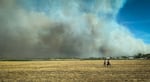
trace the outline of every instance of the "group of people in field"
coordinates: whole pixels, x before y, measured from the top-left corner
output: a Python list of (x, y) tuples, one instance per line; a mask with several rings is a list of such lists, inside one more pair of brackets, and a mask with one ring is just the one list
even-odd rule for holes
[(104, 61), (104, 66), (106, 67), (111, 66), (110, 59), (109, 58), (105, 58)]

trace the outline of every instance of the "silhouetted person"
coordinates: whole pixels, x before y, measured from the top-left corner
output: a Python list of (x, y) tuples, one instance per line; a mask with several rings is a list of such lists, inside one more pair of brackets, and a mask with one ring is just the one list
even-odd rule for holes
[(106, 66), (106, 62), (107, 63), (105, 58), (104, 61), (104, 66)]
[(107, 67), (110, 66), (111, 66), (111, 64), (108, 58), (107, 61)]

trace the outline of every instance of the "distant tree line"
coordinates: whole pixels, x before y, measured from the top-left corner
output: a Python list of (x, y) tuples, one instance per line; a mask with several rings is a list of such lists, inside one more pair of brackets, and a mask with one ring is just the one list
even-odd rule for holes
[(135, 54), (134, 58), (139, 58), (150, 59), (150, 54), (144, 54), (140, 53), (136, 55)]
[[(0, 57), (0, 61), (29, 61), (42, 60), (75, 60), (73, 59), (80, 60), (103, 60), (107, 58), (105, 57), (95, 57), (83, 58), (79, 58), (75, 57), (69, 58), (66, 57), (65, 59), (65, 57), (61, 58), (62, 57), (56, 58), (31, 58), (17, 59), (13, 59)], [(139, 54), (132, 56), (124, 56), (110, 57), (110, 59), (117, 60), (121, 60), (124, 59), (122, 60), (126, 59), (124, 60), (133, 59), (150, 59), (150, 53), (148, 54), (137, 53)]]

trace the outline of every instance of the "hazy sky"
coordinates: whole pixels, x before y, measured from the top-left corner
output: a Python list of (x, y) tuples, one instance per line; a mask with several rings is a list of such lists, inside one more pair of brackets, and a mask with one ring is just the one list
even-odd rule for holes
[[(148, 0), (126, 0), (126, 2), (123, 7), (122, 7), (117, 15), (117, 21), (122, 24), (128, 27), (131, 32), (135, 35), (135, 37), (143, 39), (144, 42), (146, 43), (150, 43), (150, 26), (149, 28), (150, 20), (150, 1)], [(28, 9), (30, 9), (34, 6), (39, 6), (34, 9), (31, 10), (33, 10), (41, 12), (41, 11), (49, 13), (49, 11), (52, 9), (48, 6), (50, 5), (50, 1), (49, 4), (47, 0), (46, 1), (40, 0), (30, 0), (30, 2), (29, 2), (25, 0), (21, 0), (23, 4), (24, 3), (27, 3), (22, 5), (23, 6)], [(91, 5), (96, 1), (90, 0), (86, 0), (86, 4), (85, 2), (84, 7), (81, 11), (86, 12), (90, 12), (92, 11), (91, 9)], [(107, 17), (112, 17), (112, 15), (110, 14), (108, 14)], [(59, 8), (59, 5), (61, 2), (59, 3), (55, 3)], [(112, 3), (116, 1), (112, 0), (111, 0), (112, 2)], [(34, 3), (31, 3), (32, 2)]]
[(40, 58), (55, 57), (90, 57), (113, 56), (123, 56), (121, 55), (131, 56), (140, 53), (150, 53), (149, 36), (150, 36), (148, 27), (149, 25), (149, 4), (148, 0), (0, 0), (0, 57), (15, 58), (31, 58), (36, 57)]

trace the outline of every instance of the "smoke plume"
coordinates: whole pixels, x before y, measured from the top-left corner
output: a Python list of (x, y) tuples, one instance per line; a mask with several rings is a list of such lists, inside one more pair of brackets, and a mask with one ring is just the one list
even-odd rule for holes
[(135, 38), (134, 36), (125, 26), (121, 25), (116, 22), (116, 16), (120, 9), (122, 8), (126, 1), (124, 0), (0, 0), (0, 56), (8, 58), (36, 58), (59, 57), (92, 57), (111, 56), (130, 55), (134, 55), (138, 53), (148, 53), (149, 47), (140, 39)]

